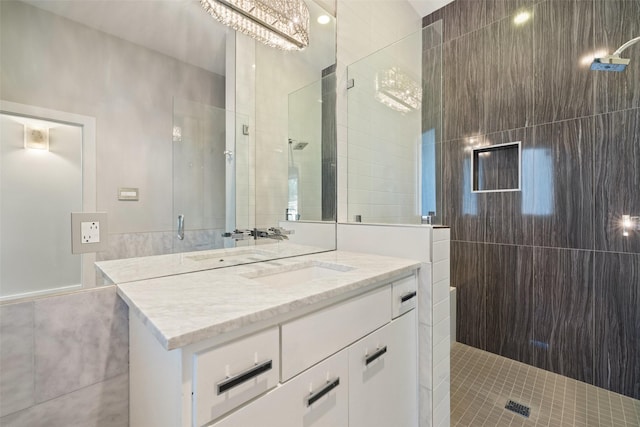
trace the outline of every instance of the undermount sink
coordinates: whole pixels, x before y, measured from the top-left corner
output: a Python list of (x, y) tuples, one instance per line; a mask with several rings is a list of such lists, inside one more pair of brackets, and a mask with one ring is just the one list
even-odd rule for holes
[(354, 268), (338, 264), (316, 263), (306, 263), (290, 267), (285, 271), (280, 270), (276, 271), (270, 270), (250, 275), (244, 276), (268, 285), (287, 285), (298, 284), (314, 280), (337, 276)]
[(236, 260), (239, 258), (243, 258), (249, 261), (262, 261), (268, 259), (270, 254), (266, 252), (250, 249), (252, 250), (236, 251), (237, 252), (222, 253), (218, 252), (186, 256), (190, 259), (194, 261), (199, 261), (218, 260), (221, 262), (229, 260)]

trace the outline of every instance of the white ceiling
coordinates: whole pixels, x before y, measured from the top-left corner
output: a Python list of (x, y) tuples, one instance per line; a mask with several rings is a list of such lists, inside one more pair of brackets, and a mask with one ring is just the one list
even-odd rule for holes
[[(147, 1), (131, 0), (22, 0), (32, 5), (134, 43), (141, 45), (188, 63), (222, 75), (225, 75), (225, 61), (220, 59), (225, 57), (226, 35), (229, 30), (210, 16), (201, 8), (199, 0), (151, 0)], [(453, 0), (407, 0), (421, 17), (434, 11)], [(333, 45), (321, 50), (335, 49)], [(327, 40), (328, 44), (336, 41)]]
[(416, 11), (421, 18), (427, 15), (449, 3), (454, 0), (407, 0)]
[(227, 28), (208, 15), (202, 8), (198, 0), (157, 0), (149, 1), (127, 0), (23, 0), (27, 3), (139, 45), (144, 46), (187, 63), (224, 75), (225, 69), (224, 53)]

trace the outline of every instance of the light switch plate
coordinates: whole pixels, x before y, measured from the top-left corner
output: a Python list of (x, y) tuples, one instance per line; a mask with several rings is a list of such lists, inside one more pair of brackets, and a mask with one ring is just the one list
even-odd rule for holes
[(78, 213), (71, 213), (72, 247), (72, 254), (90, 253), (104, 251), (107, 249), (107, 235), (108, 229), (107, 212), (101, 212), (89, 213), (87, 212), (82, 212)]

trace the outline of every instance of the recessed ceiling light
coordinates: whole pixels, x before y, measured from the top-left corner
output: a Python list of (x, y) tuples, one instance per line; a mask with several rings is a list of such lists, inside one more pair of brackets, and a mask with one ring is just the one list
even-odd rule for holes
[(329, 23), (331, 19), (330, 18), (328, 15), (323, 15), (325, 14), (321, 15), (317, 18), (317, 22), (322, 25), (325, 25)]

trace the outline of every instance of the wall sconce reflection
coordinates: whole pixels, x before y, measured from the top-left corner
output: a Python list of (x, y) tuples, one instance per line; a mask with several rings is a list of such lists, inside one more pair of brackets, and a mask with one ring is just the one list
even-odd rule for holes
[(179, 126), (173, 126), (173, 142), (182, 142), (182, 128)]
[(49, 151), (49, 128), (35, 127), (28, 125), (24, 125), (24, 149), (31, 149), (42, 150)]
[(419, 109), (422, 103), (422, 91), (420, 85), (408, 75), (395, 66), (387, 70), (376, 73), (376, 91), (375, 98), (381, 103), (394, 110), (404, 113)]
[(624, 238), (629, 236), (630, 231), (640, 231), (640, 217), (638, 216), (622, 215), (622, 222), (623, 234)]

